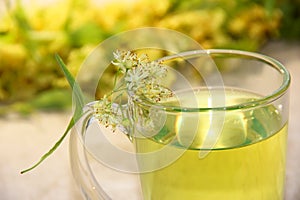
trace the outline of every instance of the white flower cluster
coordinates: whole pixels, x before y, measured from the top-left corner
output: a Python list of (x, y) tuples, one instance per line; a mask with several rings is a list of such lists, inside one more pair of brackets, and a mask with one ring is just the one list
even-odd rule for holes
[(122, 122), (121, 115), (119, 115), (117, 110), (115, 109), (113, 109), (113, 105), (112, 102), (109, 101), (106, 95), (103, 98), (96, 102), (98, 103), (94, 104), (94, 117), (96, 117), (99, 121), (102, 124), (106, 127), (107, 127), (111, 126), (112, 130), (115, 130), (118, 124), (119, 124)]
[[(108, 127), (110, 126), (113, 130), (124, 121), (127, 121), (123, 118), (125, 117), (124, 112), (121, 107), (116, 108), (112, 105), (117, 99), (113, 99), (113, 93), (122, 91), (130, 91), (134, 94), (136, 98), (144, 97), (153, 102), (158, 102), (162, 100), (173, 96), (172, 91), (165, 87), (161, 86), (162, 79), (166, 77), (167, 73), (167, 68), (160, 62), (154, 61), (150, 61), (147, 55), (143, 54), (139, 56), (135, 53), (130, 51), (121, 51), (117, 50), (117, 51), (113, 53), (114, 57), (112, 64), (119, 68), (117, 74), (122, 74), (123, 76), (118, 84), (112, 91), (109, 95), (106, 95), (95, 104), (94, 109), (94, 115), (99, 121), (101, 123)], [(121, 98), (122, 94), (117, 96), (117, 98)], [(107, 99), (111, 97), (111, 100)]]

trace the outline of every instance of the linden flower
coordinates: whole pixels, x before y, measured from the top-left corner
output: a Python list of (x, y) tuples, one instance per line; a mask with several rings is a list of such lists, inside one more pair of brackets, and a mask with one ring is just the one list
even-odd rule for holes
[[(99, 121), (101, 123), (107, 127), (111, 127), (115, 131), (116, 127), (120, 126), (121, 127), (127, 122), (124, 107), (120, 106), (116, 106), (113, 102), (118, 102), (122, 97), (123, 92), (128, 91), (133, 91), (134, 95), (134, 98), (146, 97), (149, 101), (158, 102), (166, 98), (172, 97), (173, 94), (171, 90), (160, 85), (161, 80), (167, 75), (167, 68), (160, 62), (154, 61), (150, 62), (147, 55), (143, 54), (141, 56), (137, 56), (137, 54), (129, 51), (121, 51), (117, 50), (117, 51), (113, 53), (114, 57), (112, 64), (118, 67), (118, 71), (122, 73), (123, 77), (120, 79), (120, 83), (118, 83), (109, 95), (110, 96), (106, 95), (95, 104), (94, 109), (94, 115)], [(125, 89), (120, 91), (120, 85), (125, 87)], [(107, 97), (111, 97), (112, 99), (110, 102)], [(116, 92), (118, 92), (118, 95), (112, 95)]]
[(167, 75), (167, 68), (159, 62), (153, 61), (151, 63), (147, 63), (146, 69), (148, 72), (149, 73), (149, 77), (151, 77), (151, 79), (155, 79), (155, 81), (159, 81), (158, 82)]
[(120, 120), (118, 115), (117, 114), (115, 109), (113, 109), (112, 104), (107, 98), (106, 94), (105, 96), (94, 105), (94, 117), (96, 117), (99, 121), (101, 123), (107, 127), (111, 126), (114, 131), (119, 123), (120, 125)]
[(155, 84), (148, 84), (144, 87), (139, 87), (136, 93), (138, 95), (146, 97), (149, 100), (153, 102), (160, 102), (161, 100), (169, 98), (173, 96), (173, 93), (167, 88), (163, 88), (162, 86)]
[(127, 72), (125, 79), (127, 85), (127, 89), (130, 90), (136, 90), (137, 87), (143, 87), (147, 77), (149, 77), (149, 75), (147, 71), (146, 71), (141, 67), (137, 67), (133, 68)]
[(114, 57), (114, 61), (112, 61), (112, 65), (113, 64), (116, 66), (118, 66), (121, 72), (126, 73), (128, 70), (129, 69), (136, 66), (138, 62), (137, 61), (137, 56), (136, 54), (129, 51), (123, 51), (117, 50), (117, 51), (113, 53)]

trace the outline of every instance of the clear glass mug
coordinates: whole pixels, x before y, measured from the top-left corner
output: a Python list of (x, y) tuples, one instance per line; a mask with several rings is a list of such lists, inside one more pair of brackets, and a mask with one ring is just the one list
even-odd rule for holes
[(128, 103), (123, 105), (128, 111), (128, 117), (131, 123), (126, 127), (120, 127), (121, 131), (114, 133), (101, 126), (93, 116), (92, 105), (96, 102), (91, 102), (85, 106), (85, 114), (73, 129), (70, 139), (70, 155), (73, 174), (86, 199), (202, 199), (209, 200), (213, 199), (248, 200), (282, 200), (284, 196), (286, 145), (289, 110), (289, 95), (290, 75), (283, 65), (271, 58), (260, 54), (235, 50), (197, 50), (169, 56), (160, 59), (169, 69), (169, 74), (165, 84), (174, 91), (174, 98), (166, 102), (152, 103), (145, 98), (133, 98), (134, 94), (128, 90)]

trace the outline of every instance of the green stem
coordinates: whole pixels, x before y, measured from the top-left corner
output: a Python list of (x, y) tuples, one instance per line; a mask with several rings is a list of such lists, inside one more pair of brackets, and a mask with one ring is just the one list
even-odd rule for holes
[(67, 135), (68, 133), (77, 122), (82, 116), (84, 114), (82, 110), (83, 110), (84, 102), (84, 97), (82, 92), (78, 84), (75, 80), (71, 73), (69, 71), (64, 63), (61, 58), (57, 55), (55, 55), (55, 57), (58, 63), (65, 75), (72, 90), (75, 97), (75, 111), (65, 131), (61, 137), (60, 138), (49, 151), (42, 156), (38, 162), (31, 167), (20, 172), (23, 174), (29, 171), (30, 171), (38, 166), (56, 150), (63, 141)]
[(68, 126), (64, 133), (61, 137), (48, 152), (43, 155), (38, 162), (31, 167), (27, 169), (21, 171), (21, 174), (23, 174), (27, 172), (32, 170), (38, 166), (47, 158), (56, 150), (63, 141), (64, 139), (67, 135), (71, 128), (75, 125), (76, 121), (76, 119), (75, 121), (73, 117), (70, 121)]

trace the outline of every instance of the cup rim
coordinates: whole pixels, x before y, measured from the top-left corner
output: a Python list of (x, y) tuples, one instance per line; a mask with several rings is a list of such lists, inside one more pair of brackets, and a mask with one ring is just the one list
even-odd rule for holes
[[(266, 63), (278, 71), (282, 76), (283, 80), (280, 86), (270, 94), (257, 99), (250, 102), (246, 102), (227, 106), (205, 107), (192, 107), (172, 106), (164, 104), (157, 102), (153, 102), (144, 98), (133, 98), (133, 101), (139, 104), (147, 107), (151, 107), (156, 109), (171, 112), (191, 112), (214, 111), (222, 111), (229, 110), (246, 109), (268, 104), (278, 99), (286, 93), (290, 85), (291, 79), (290, 73), (287, 69), (282, 63), (275, 59), (269, 56), (259, 53), (240, 50), (226, 49), (208, 49), (206, 50), (197, 50), (187, 51), (163, 57), (157, 60), (159, 62), (169, 61), (173, 59), (182, 58), (191, 58), (203, 55), (209, 56), (215, 54), (227, 54), (252, 58)], [(129, 96), (133, 96), (135, 92), (128, 91)]]

